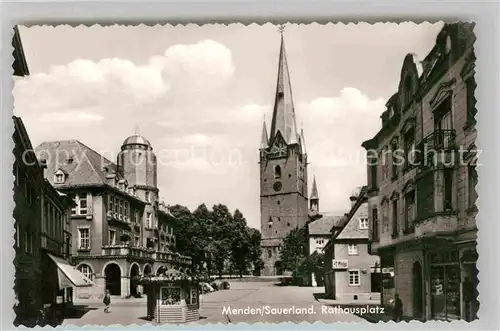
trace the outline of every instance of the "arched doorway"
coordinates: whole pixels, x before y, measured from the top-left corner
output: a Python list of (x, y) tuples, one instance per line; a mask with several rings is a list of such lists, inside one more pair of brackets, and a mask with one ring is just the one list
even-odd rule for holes
[(134, 297), (136, 297), (138, 293), (138, 287), (137, 280), (134, 278), (138, 276), (139, 276), (140, 272), (139, 265), (135, 263), (131, 266), (130, 273), (130, 295)]
[(420, 262), (414, 262), (413, 267), (412, 274), (413, 296), (413, 317), (417, 318), (421, 318), (423, 314), (423, 283), (422, 268)]
[(105, 272), (106, 290), (109, 290), (111, 295), (121, 295), (121, 271), (119, 266), (115, 263), (109, 263), (105, 268)]

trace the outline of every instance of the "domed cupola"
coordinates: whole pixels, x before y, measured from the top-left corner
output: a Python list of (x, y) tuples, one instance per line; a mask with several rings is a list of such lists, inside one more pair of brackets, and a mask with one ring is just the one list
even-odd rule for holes
[(142, 136), (138, 134), (135, 134), (125, 139), (121, 147), (121, 150), (130, 149), (152, 149), (152, 147), (149, 141)]

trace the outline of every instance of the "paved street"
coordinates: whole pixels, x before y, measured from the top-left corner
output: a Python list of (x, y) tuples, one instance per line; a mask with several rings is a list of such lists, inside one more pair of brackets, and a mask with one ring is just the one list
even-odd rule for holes
[[(233, 323), (246, 322), (250, 323), (261, 322), (279, 323), (284, 322), (313, 322), (320, 321), (325, 323), (342, 322), (359, 322), (364, 320), (357, 316), (351, 314), (327, 313), (322, 313), (325, 309), (323, 305), (315, 300), (314, 293), (322, 292), (324, 288), (298, 287), (285, 287), (277, 286), (267, 282), (232, 282), (230, 290), (220, 291), (202, 296), (200, 314), (202, 318), (198, 323), (202, 324), (211, 323)], [(74, 316), (65, 320), (63, 325), (74, 325), (81, 326), (90, 324), (95, 325), (107, 325), (118, 324), (125, 325), (136, 324), (141, 325), (151, 323), (144, 318), (146, 314), (146, 299), (130, 299), (118, 301), (112, 305), (109, 314), (104, 314), (101, 303), (89, 303), (88, 310), (81, 316)], [(304, 310), (309, 308), (309, 312), (301, 312), (296, 309)], [(247, 309), (246, 314), (240, 310)], [(295, 311), (289, 310), (295, 307)], [(253, 312), (247, 311), (253, 308)], [(290, 311), (282, 311), (286, 308)], [(222, 310), (226, 307), (226, 311)]]

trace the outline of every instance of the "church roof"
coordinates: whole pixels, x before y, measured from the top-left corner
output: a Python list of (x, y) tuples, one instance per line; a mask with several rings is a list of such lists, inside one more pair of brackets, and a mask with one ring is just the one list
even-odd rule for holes
[(315, 199), (319, 199), (319, 196), (316, 181), (315, 175), (313, 178), (313, 184), (311, 193), (310, 200)]
[(287, 144), (296, 144), (298, 136), (294, 109), (290, 79), (283, 36), (281, 36), (281, 42), (279, 58), (278, 72), (277, 85), (272, 120), (270, 136), (271, 142), (275, 137), (279, 131)]

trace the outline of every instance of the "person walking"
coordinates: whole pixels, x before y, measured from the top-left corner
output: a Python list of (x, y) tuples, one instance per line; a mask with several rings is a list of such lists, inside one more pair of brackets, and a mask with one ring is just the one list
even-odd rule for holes
[(403, 317), (403, 305), (402, 301), (399, 296), (399, 294), (395, 294), (394, 306), (393, 313), (393, 319), (395, 322), (399, 322), (402, 321)]
[(103, 302), (105, 305), (104, 311), (105, 313), (109, 313), (109, 308), (111, 301), (109, 289), (108, 291), (107, 289), (104, 297)]

